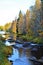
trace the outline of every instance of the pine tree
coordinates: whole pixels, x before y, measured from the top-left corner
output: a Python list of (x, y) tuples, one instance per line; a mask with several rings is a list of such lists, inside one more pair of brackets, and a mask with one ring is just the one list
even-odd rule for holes
[(21, 34), (23, 33), (23, 15), (21, 11), (20, 10), (19, 15), (18, 26), (18, 33)]
[(30, 26), (30, 11), (28, 9), (26, 12), (26, 33), (28, 33), (28, 30)]

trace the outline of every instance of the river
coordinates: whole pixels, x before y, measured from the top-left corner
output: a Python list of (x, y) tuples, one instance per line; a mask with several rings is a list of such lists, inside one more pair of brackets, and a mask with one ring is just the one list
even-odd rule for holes
[(26, 49), (21, 49), (23, 48), (17, 49), (13, 48), (13, 53), (8, 59), (13, 61), (13, 65), (32, 65), (34, 64), (30, 61), (29, 60), (30, 54), (30, 50)]
[(13, 46), (13, 51), (12, 55), (7, 58), (9, 59), (7, 60), (12, 61), (12, 65), (40, 65), (42, 64), (35, 62), (34, 64), (34, 62), (29, 60), (29, 59), (31, 56), (31, 50), (28, 48), (21, 48), (23, 47), (19, 48), (14, 48)]

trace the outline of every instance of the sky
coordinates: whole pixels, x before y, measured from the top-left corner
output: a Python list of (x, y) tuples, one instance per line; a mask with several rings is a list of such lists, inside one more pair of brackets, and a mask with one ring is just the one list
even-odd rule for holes
[(4, 25), (8, 22), (14, 21), (13, 20), (17, 17), (18, 17), (19, 12), (20, 10), (24, 13), (26, 13), (26, 10), (30, 8), (29, 7), (35, 4), (35, 0), (0, 0), (0, 25)]

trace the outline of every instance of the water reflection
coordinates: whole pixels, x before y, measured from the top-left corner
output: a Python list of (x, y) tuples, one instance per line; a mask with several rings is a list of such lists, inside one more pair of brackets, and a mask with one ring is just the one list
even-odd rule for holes
[(30, 56), (30, 53), (29, 55), (30, 52), (28, 54), (28, 49), (25, 49), (27, 50), (20, 48), (21, 49), (17, 49), (13, 48), (13, 55), (12, 53), (11, 57), (8, 58), (8, 59), (13, 61), (13, 65), (33, 65), (33, 63), (28, 60), (28, 56)]
[(19, 58), (19, 55), (18, 50), (13, 48), (13, 55), (12, 53), (11, 57), (7, 58), (10, 60), (14, 61)]
[[(13, 61), (13, 65), (21, 65), (19, 64), (24, 65), (43, 65), (43, 63), (38, 62), (34, 61), (35, 59), (37, 60), (37, 58), (36, 57), (37, 55), (38, 53), (39, 55), (40, 57), (39, 51), (37, 54), (36, 52), (35, 54), (36, 56), (34, 56), (33, 54), (32, 56), (33, 53), (32, 50), (36, 50), (34, 47), (31, 51), (31, 49), (27, 47), (22, 47), (22, 45), (20, 44), (16, 44), (17, 47), (15, 49), (15, 46), (13, 46), (13, 51), (12, 55), (8, 58), (10, 61)], [(5, 45), (9, 46), (13, 45), (11, 44), (6, 41)], [(34, 59), (33, 61), (28, 60), (31, 58)], [(41, 50), (43, 49), (43, 47), (41, 47)], [(30, 57), (30, 58), (29, 59), (29, 57)], [(42, 56), (42, 58), (43, 58), (43, 57)], [(41, 52), (42, 52), (42, 51), (41, 51)], [(31, 53), (31, 52), (32, 52), (32, 53)]]

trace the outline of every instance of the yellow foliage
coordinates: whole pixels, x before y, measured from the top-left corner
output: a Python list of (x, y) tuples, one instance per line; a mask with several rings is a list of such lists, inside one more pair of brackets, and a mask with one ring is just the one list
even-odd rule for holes
[(39, 9), (41, 8), (41, 4), (40, 0), (36, 0), (36, 8)]
[(27, 10), (26, 15), (26, 31), (28, 34), (28, 29), (30, 26), (30, 12), (31, 11)]
[(16, 21), (14, 21), (12, 27), (12, 32), (16, 33)]
[(5, 31), (9, 29), (11, 25), (11, 21), (10, 23), (6, 23), (4, 27), (4, 29)]
[(3, 26), (0, 26), (0, 30), (3, 30)]

